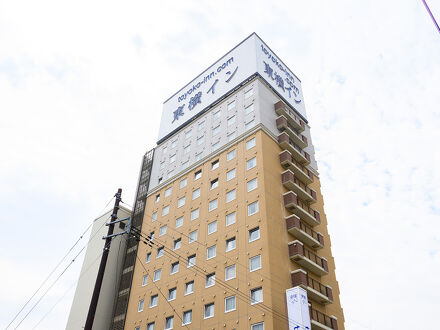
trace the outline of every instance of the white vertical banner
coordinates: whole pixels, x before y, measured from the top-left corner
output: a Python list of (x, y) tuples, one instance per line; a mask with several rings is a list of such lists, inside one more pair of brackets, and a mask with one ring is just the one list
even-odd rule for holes
[(307, 294), (306, 290), (298, 286), (286, 290), (287, 311), (289, 323), (289, 330), (310, 330), (311, 328), (309, 310)]

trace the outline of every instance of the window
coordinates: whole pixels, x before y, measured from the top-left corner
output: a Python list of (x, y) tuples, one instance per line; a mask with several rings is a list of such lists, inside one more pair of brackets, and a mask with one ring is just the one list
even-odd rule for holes
[(217, 221), (214, 221), (208, 224), (208, 235), (213, 233), (217, 231)]
[(167, 146), (164, 146), (163, 149), (163, 153), (164, 155), (167, 151)]
[(257, 213), (258, 211), (258, 201), (256, 201), (248, 205), (248, 216), (250, 216)]
[(191, 146), (192, 145), (188, 145), (184, 147), (184, 154), (188, 154), (190, 152)]
[(167, 230), (167, 226), (165, 225), (161, 227), (160, 226), (159, 236), (162, 236), (166, 234)]
[(172, 263), (171, 268), (170, 274), (174, 274), (178, 272), (179, 268), (179, 262), (174, 262), (176, 263)]
[(157, 253), (156, 258), (159, 258), (163, 256), (164, 254), (164, 247), (160, 247), (157, 249)]
[(207, 288), (212, 286), (215, 285), (215, 273), (211, 273), (211, 274), (206, 275), (205, 287)]
[(155, 198), (155, 203), (158, 203), (160, 200), (160, 194), (157, 194)]
[(150, 297), (150, 305), (149, 307), (151, 308), (157, 306), (158, 302), (158, 296), (157, 294)]
[(183, 312), (182, 323), (182, 325), (186, 325), (191, 323), (192, 321), (192, 310), (187, 311)]
[(148, 275), (144, 275), (142, 281), (142, 286), (143, 286), (147, 285), (148, 279)]
[(255, 227), (257, 228), (254, 228), (250, 230), (249, 231), (249, 242), (252, 242), (260, 238), (260, 231), (259, 227)]
[(186, 131), (185, 134), (185, 139), (187, 139), (191, 137), (192, 135), (192, 130), (188, 130), (190, 131)]
[(214, 245), (215, 246), (208, 247), (207, 250), (207, 260), (208, 260), (215, 257), (216, 255), (216, 246)]
[(235, 122), (235, 115), (227, 119), (227, 125), (230, 126), (234, 124)]
[(176, 299), (176, 289), (175, 287), (170, 289), (169, 288), (168, 297), (168, 301), (170, 301)]
[(146, 259), (146, 263), (150, 262), (151, 258), (151, 252), (149, 253), (147, 253)]
[(163, 178), (161, 177), (159, 177), (158, 180), (158, 184), (160, 184), (161, 183)]
[(202, 170), (198, 170), (198, 171), (194, 173), (194, 180), (197, 180), (201, 178), (202, 176)]
[(245, 114), (247, 115), (253, 112), (254, 108), (254, 104), (252, 102), (252, 104), (245, 108)]
[(198, 161), (201, 159), (202, 159), (202, 152), (200, 152), (196, 154), (195, 160)]
[(236, 150), (235, 149), (230, 151), (227, 154), (227, 161), (229, 161), (235, 158), (236, 154)]
[(226, 298), (225, 299), (225, 313), (232, 311), (236, 309), (236, 298), (235, 296), (231, 296)]
[(217, 209), (218, 205), (218, 199), (216, 199), (209, 202), (209, 211), (213, 211), (213, 210)]
[(175, 148), (177, 145), (177, 139), (173, 141), (172, 140), (171, 147), (171, 148)]
[(249, 192), (257, 188), (258, 186), (257, 178), (255, 178), (247, 182), (247, 192)]
[(227, 177), (227, 181), (229, 181), (234, 178), (235, 178), (235, 174), (236, 174), (235, 168), (227, 172), (226, 177)]
[(155, 323), (153, 321), (152, 323), (148, 323), (147, 326), (146, 330), (154, 330)]
[(174, 316), (168, 316), (170, 317), (166, 317), (165, 322), (165, 330), (173, 329), (173, 326)]
[(261, 255), (258, 255), (249, 259), (250, 263), (250, 270), (251, 272), (257, 270), (261, 268)]
[(194, 200), (198, 198), (199, 196), (200, 198), (200, 188), (198, 188), (192, 192), (192, 200)]
[(235, 200), (236, 196), (236, 190), (234, 189), (226, 193), (226, 203), (230, 202), (234, 200)]
[(211, 170), (214, 170), (218, 168), (219, 166), (219, 159), (216, 160), (211, 163)]
[(214, 316), (214, 303), (208, 303), (210, 304), (205, 304), (204, 309), (204, 319), (209, 318)]
[(249, 170), (255, 167), (256, 165), (256, 157), (254, 157), (250, 159), (247, 162), (247, 170)]
[(193, 267), (196, 263), (196, 256), (195, 254), (190, 256), (187, 259), (187, 268)]
[(210, 184), (210, 190), (212, 190), (218, 187), (218, 178), (217, 178), (213, 180), (212, 180)]
[(178, 200), (177, 207), (179, 208), (185, 205), (185, 196), (179, 199)]
[(152, 222), (156, 221), (157, 219), (157, 212), (154, 212), (152, 215)]
[(194, 281), (190, 281), (185, 284), (185, 293), (184, 293), (185, 295), (192, 294), (194, 291)]
[(170, 164), (174, 163), (176, 159), (176, 154), (174, 154), (170, 156)]
[(236, 212), (232, 212), (232, 213), (226, 215), (226, 226), (228, 226), (235, 223), (236, 221)]
[(229, 266), (225, 268), (225, 279), (226, 281), (232, 279), (236, 277), (236, 268), (235, 264), (230, 266)]
[(235, 106), (235, 100), (231, 101), (233, 102), (228, 103), (227, 108), (228, 111), (233, 109)]
[(169, 212), (169, 206), (165, 206), (164, 208), (163, 206), (162, 212), (162, 216), (164, 216), (168, 214)]
[(181, 238), (177, 238), (179, 239), (174, 240), (173, 249), (176, 250), (180, 248), (181, 246)]
[(183, 224), (183, 216), (182, 216), (178, 218), (176, 218), (176, 228), (178, 228), (182, 226)]
[(203, 121), (204, 122), (200, 122), (198, 125), (198, 129), (199, 131), (203, 129), (205, 126), (205, 122)]
[(251, 290), (251, 304), (254, 304), (263, 302), (263, 292), (262, 287), (260, 287)]
[(134, 330), (140, 330), (140, 327), (138, 326), (134, 328), (136, 329)]
[(217, 135), (220, 131), (220, 125), (217, 126), (212, 129), (212, 136), (213, 136)]
[(180, 185), (179, 185), (181, 190), (183, 188), (187, 185), (187, 178), (184, 179), (180, 181)]
[(220, 146), (220, 141), (217, 142), (211, 146), (212, 151), (213, 151), (217, 150)]
[(232, 238), (231, 238), (227, 240), (226, 241), (226, 252), (228, 252), (236, 248), (236, 238), (234, 237)]
[(189, 233), (189, 243), (191, 243), (197, 241), (197, 238), (198, 230), (195, 230)]
[(262, 323), (259, 323), (251, 325), (251, 330), (264, 330), (264, 322), (260, 322)]
[(166, 189), (164, 195), (165, 197), (169, 197), (171, 195), (172, 191), (172, 187), (170, 187)]
[(253, 138), (249, 140), (246, 143), (246, 149), (248, 150), (252, 148), (256, 145), (255, 138)]
[(160, 169), (163, 170), (165, 166), (165, 162), (163, 160), (160, 164)]
[(148, 237), (149, 240), (153, 240), (154, 238), (154, 231), (150, 232), (150, 233)]
[(139, 301), (138, 304), (138, 312), (142, 312), (144, 307), (144, 301), (143, 299)]
[(192, 221), (198, 218), (199, 216), (199, 208), (196, 209), (191, 211), (190, 217), (191, 221)]
[(245, 98), (246, 99), (247, 99), (253, 95), (253, 89), (249, 89), (251, 90), (246, 91), (244, 96)]
[(227, 135), (227, 141), (229, 142), (233, 140), (233, 138), (234, 140), (236, 136), (236, 132), (235, 131)]
[(221, 111), (220, 110), (214, 113), (213, 114), (213, 119), (216, 120), (214, 119), (219, 119), (221, 115)]
[(245, 124), (245, 130), (249, 130), (251, 128), (255, 125), (255, 121), (253, 120), (250, 121)]
[(155, 282), (159, 280), (160, 280), (161, 276), (161, 269), (154, 271), (153, 280), (153, 282)]
[(198, 138), (197, 141), (197, 145), (202, 145), (204, 142), (204, 136), (202, 136)]

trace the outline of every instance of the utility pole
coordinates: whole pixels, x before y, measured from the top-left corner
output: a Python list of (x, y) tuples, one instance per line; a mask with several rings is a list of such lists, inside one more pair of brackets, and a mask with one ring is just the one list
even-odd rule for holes
[(109, 225), (107, 236), (105, 237), (105, 241), (104, 250), (102, 255), (100, 264), (92, 297), (86, 321), (84, 329), (87, 330), (92, 330), (94, 319), (99, 297), (107, 261), (111, 242), (113, 235), (114, 228), (114, 224), (117, 218), (117, 214), (119, 209), (119, 204), (121, 200), (122, 189), (120, 187), (115, 196), (115, 202)]

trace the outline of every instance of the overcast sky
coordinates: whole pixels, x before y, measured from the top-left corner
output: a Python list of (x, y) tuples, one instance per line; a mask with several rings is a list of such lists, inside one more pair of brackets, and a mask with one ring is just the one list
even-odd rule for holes
[[(438, 324), (440, 263), (440, 132), (440, 35), (420, 0), (380, 1), (107, 1), (0, 1), (0, 198), (2, 234), (0, 241), (0, 327), (4, 328), (50, 271), (119, 188), (123, 188), (123, 200), (132, 205), (142, 154), (156, 145), (162, 102), (255, 30), (301, 80), (320, 175), (347, 329), (423, 329)], [(67, 295), (44, 320), (37, 329), (61, 329), (65, 327), (74, 290), (66, 291), (77, 281), (81, 260), (77, 260), (18, 329), (31, 329), (67, 291)], [(435, 16), (440, 22), (440, 0), (427, 0)], [(83, 238), (74, 253), (86, 243)]]

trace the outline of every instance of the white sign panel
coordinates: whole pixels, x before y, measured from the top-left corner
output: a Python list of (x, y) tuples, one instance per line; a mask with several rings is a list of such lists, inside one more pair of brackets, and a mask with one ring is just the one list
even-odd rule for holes
[(169, 99), (164, 103), (159, 134), (159, 141), (178, 128), (250, 77), (257, 73), (288, 103), (294, 108), (306, 119), (306, 115), (300, 81), (294, 75), (256, 34), (253, 34), (246, 39)]
[(287, 312), (288, 316), (289, 330), (310, 330), (311, 328), (309, 309), (308, 303), (307, 292), (302, 288), (296, 285), (296, 287), (286, 290)]

